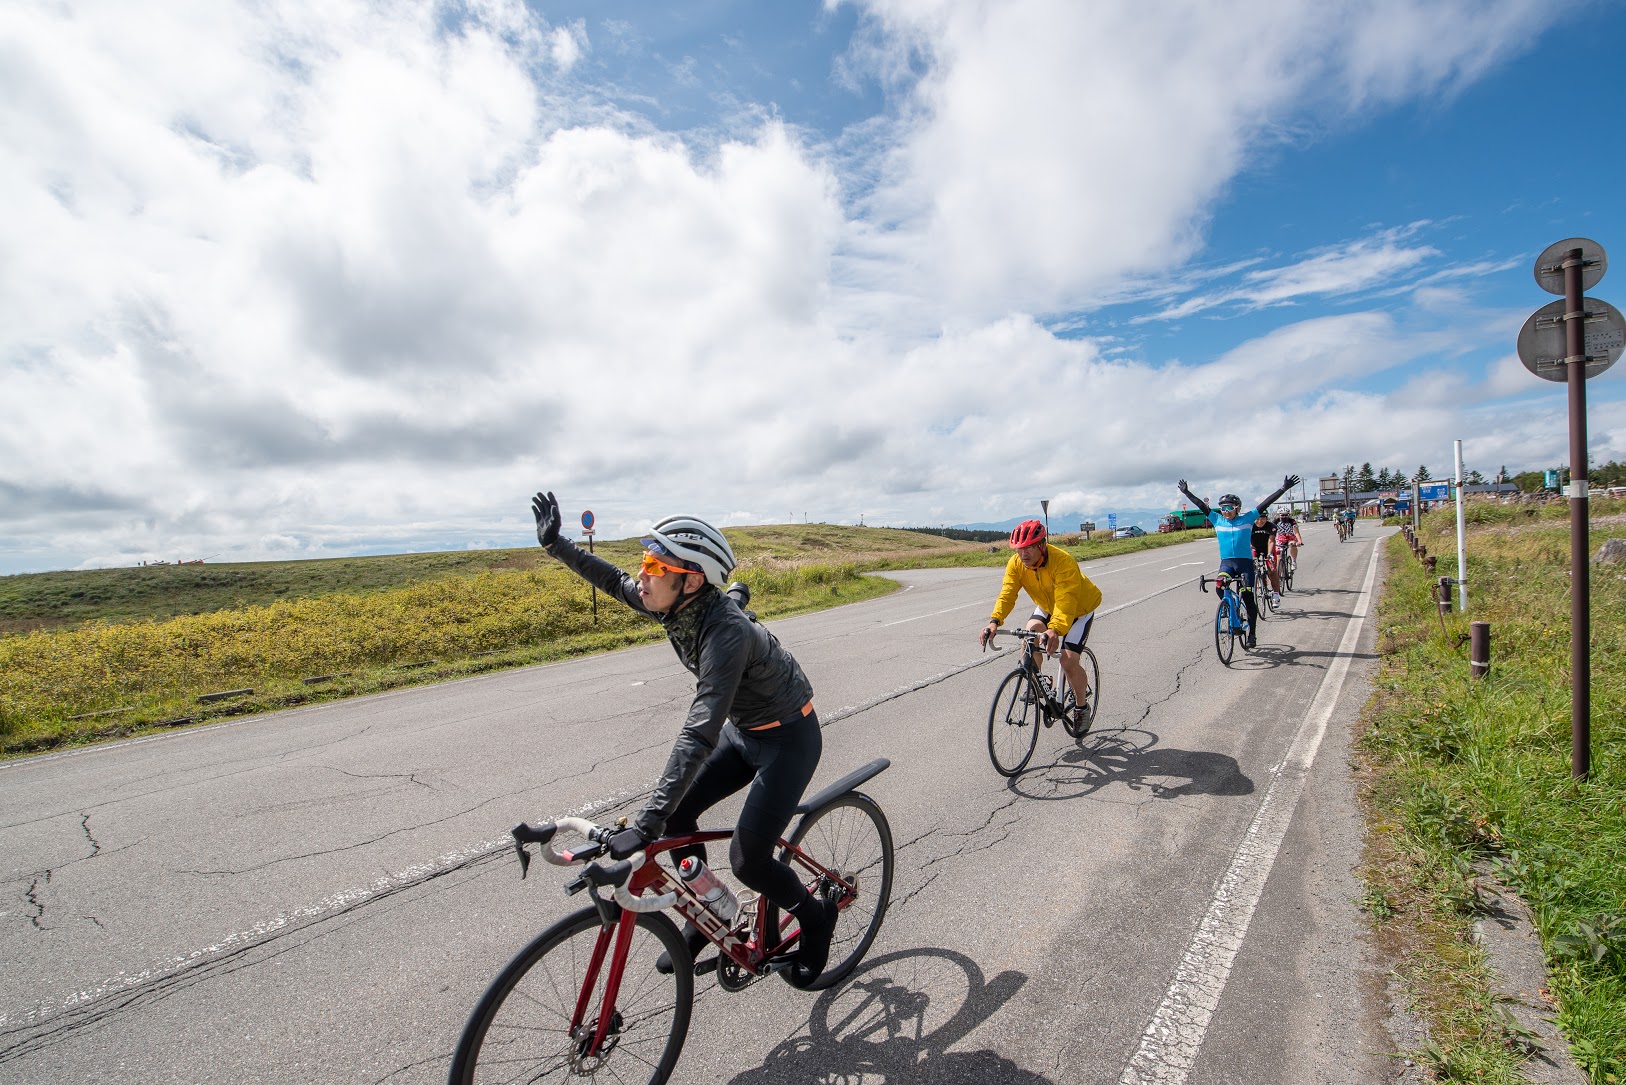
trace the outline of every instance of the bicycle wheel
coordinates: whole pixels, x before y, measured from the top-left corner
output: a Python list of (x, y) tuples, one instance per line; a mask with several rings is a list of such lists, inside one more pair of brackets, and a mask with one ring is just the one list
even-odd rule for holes
[(1284, 554), (1280, 562), (1280, 573), (1284, 590), (1292, 590), (1296, 563)]
[(988, 748), (993, 765), (1002, 776), (1013, 777), (1021, 772), (1031, 757), (1036, 745), (1046, 695), (1043, 689), (1033, 682), (1025, 670), (1020, 667), (1009, 673), (997, 690), (990, 711), (988, 726)]
[(1080, 664), (1083, 668), (1089, 683), (1089, 691), (1086, 698), (1084, 718), (1081, 724), (1074, 721), (1074, 708), (1077, 703), (1074, 692), (1069, 685), (1065, 705), (1063, 724), (1068, 734), (1079, 740), (1087, 735), (1095, 720), (1099, 704), (1100, 682), (1098, 662), (1092, 651), (1086, 646), (1080, 650)]
[(499, 972), (472, 1012), (455, 1051), (448, 1080), (451, 1085), (508, 1082), (561, 1082), (604, 1074), (606, 1080), (666, 1083), (684, 1045), (694, 996), (692, 968), (680, 968), (668, 976), (656, 972), (656, 960), (664, 949), (676, 960), (689, 960), (690, 954), (673, 923), (661, 913), (637, 914), (617, 1000), (603, 1049), (594, 1057), (583, 1054), (596, 1030), (611, 961), (607, 955), (599, 964), (582, 1026), (573, 1037), (569, 1024), (592, 965), (601, 927), (597, 909), (589, 906), (555, 923), (526, 946)]
[[(822, 990), (841, 982), (854, 970), (875, 939), (889, 906), (894, 870), (894, 850), (889, 824), (879, 805), (867, 795), (855, 791), (846, 793), (802, 817), (790, 841), (809, 857), (857, 888), (843, 899), (825, 971), (804, 990)], [(783, 849), (780, 859), (791, 864), (803, 877), (810, 892), (821, 893), (833, 884), (795, 861), (793, 851)], [(780, 912), (771, 902), (766, 902), (765, 929), (779, 930)], [(781, 974), (789, 981), (789, 970)]]
[(1223, 597), (1218, 604), (1215, 621), (1215, 638), (1216, 650), (1221, 662), (1228, 666), (1234, 652), (1236, 634), (1232, 622), (1231, 608), (1227, 600)]

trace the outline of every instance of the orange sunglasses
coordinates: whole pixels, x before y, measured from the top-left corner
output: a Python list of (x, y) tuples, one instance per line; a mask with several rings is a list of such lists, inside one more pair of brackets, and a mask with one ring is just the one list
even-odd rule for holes
[(642, 557), (641, 572), (653, 578), (659, 578), (671, 573), (682, 575), (696, 571), (670, 564), (647, 550)]

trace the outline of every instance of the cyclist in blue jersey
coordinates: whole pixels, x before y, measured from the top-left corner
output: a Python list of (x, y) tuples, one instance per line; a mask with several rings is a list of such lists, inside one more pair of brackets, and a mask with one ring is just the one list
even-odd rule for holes
[(1249, 625), (1246, 647), (1255, 647), (1258, 617), (1254, 591), (1256, 571), (1251, 548), (1252, 526), (1276, 500), (1302, 480), (1296, 475), (1288, 475), (1279, 489), (1258, 503), (1256, 507), (1243, 513), (1240, 498), (1233, 494), (1225, 494), (1219, 500), (1217, 510), (1210, 507), (1200, 498), (1191, 493), (1184, 478), (1178, 481), (1179, 491), (1215, 526), (1220, 552), (1220, 572), (1242, 579), (1245, 589), (1242, 593)]

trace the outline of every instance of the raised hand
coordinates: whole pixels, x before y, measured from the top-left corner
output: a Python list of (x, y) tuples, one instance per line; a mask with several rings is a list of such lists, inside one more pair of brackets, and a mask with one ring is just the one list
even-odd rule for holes
[(558, 503), (551, 492), (539, 492), (533, 498), (531, 502), (536, 523), (536, 530), (539, 543), (545, 547), (557, 541), (562, 522)]

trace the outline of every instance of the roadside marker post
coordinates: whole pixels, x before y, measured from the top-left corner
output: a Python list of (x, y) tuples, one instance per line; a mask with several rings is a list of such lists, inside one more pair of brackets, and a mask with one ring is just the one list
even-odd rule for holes
[(1518, 335), (1517, 350), (1522, 363), (1536, 376), (1568, 385), (1571, 480), (1568, 488), (1571, 536), (1571, 594), (1572, 778), (1586, 779), (1590, 772), (1590, 604), (1587, 435), (1585, 381), (1607, 370), (1626, 348), (1626, 319), (1609, 303), (1585, 297), (1583, 292), (1601, 280), (1608, 266), (1603, 247), (1586, 238), (1571, 238), (1549, 245), (1536, 260), (1534, 272), (1538, 285), (1563, 299), (1544, 306), (1528, 318)]
[[(591, 510), (584, 510), (580, 517), (584, 536), (588, 544), (589, 553), (593, 554), (593, 545), (595, 517)], [(590, 588), (591, 595), (592, 621), (596, 625), (598, 621), (597, 596), (596, 586)]]

